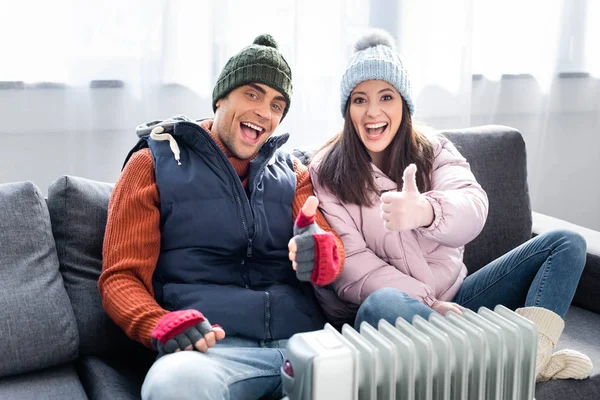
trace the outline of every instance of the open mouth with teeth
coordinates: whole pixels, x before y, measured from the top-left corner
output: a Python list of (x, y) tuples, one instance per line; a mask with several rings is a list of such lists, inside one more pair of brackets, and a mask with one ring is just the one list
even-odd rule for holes
[(256, 144), (261, 136), (266, 130), (262, 127), (258, 125), (248, 122), (241, 122), (240, 127), (243, 139), (249, 144)]
[(367, 137), (372, 140), (377, 140), (381, 138), (387, 129), (388, 123), (382, 122), (378, 122), (380, 123), (374, 123), (366, 124), (364, 125), (366, 133), (367, 133)]

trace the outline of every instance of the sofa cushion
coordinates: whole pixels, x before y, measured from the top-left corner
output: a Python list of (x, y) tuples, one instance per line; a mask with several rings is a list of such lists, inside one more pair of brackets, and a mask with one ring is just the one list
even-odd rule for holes
[(489, 203), (488, 217), (483, 230), (477, 238), (465, 246), (464, 261), (470, 274), (509, 251), (530, 239), (532, 234), (532, 218), (527, 178), (526, 150), (524, 141), (519, 131), (508, 127), (491, 125), (489, 126), (468, 128), (461, 130), (450, 130), (441, 132), (452, 141), (469, 163), (476, 178), (488, 195)]
[(572, 303), (588, 310), (593, 311), (600, 314), (600, 296), (598, 296), (598, 292), (600, 289), (600, 255), (592, 254), (588, 251), (585, 268), (580, 279), (578, 287)]
[(83, 385), (90, 399), (125, 400), (136, 400), (141, 398), (141, 387), (146, 374), (152, 364), (155, 360), (156, 354), (145, 348), (142, 348), (138, 351), (130, 353), (127, 357), (120, 356), (89, 356), (83, 357), (77, 361), (77, 370)]
[(122, 330), (115, 325), (103, 309), (97, 285), (102, 266), (102, 247), (107, 217), (107, 208), (113, 185), (72, 176), (62, 176), (51, 184), (48, 193), (48, 205), (62, 276), (75, 313), (80, 337), (80, 354), (95, 354), (128, 346), (132, 343), (125, 335)]
[(88, 398), (72, 364), (62, 366), (49, 368), (43, 370), (0, 379), (0, 399), (7, 400), (21, 400), (25, 399), (48, 400), (87, 400)]
[(39, 189), (31, 182), (0, 184), (0, 343), (0, 376), (22, 373), (68, 362), (77, 357), (78, 340), (77, 327), (72, 309), (59, 272), (59, 266), (46, 203)]

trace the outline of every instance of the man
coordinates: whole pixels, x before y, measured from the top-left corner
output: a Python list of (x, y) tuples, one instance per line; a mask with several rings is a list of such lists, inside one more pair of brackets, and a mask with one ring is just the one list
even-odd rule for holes
[(151, 125), (151, 134), (144, 137), (132, 151), (112, 194), (103, 251), (104, 264), (99, 286), (105, 311), (131, 338), (158, 351), (159, 357), (147, 374), (142, 390), (142, 398), (255, 399), (265, 396), (281, 396), (280, 372), (286, 340), (295, 333), (321, 329), (325, 321), (308, 284), (327, 285), (339, 275), (343, 261), (343, 246), (319, 212), (306, 167), (278, 148), (286, 142), (288, 135), (270, 137), (289, 110), (292, 87), (290, 69), (271, 36), (262, 35), (227, 62), (213, 90), (214, 119), (195, 122), (184, 119)]

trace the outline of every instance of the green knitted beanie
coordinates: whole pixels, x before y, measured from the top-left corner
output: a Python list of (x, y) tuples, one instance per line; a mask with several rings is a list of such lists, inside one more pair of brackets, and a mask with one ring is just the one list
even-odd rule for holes
[(241, 86), (251, 83), (259, 83), (267, 85), (281, 93), (286, 98), (286, 105), (282, 116), (282, 120), (289, 110), (292, 92), (291, 70), (287, 62), (278, 50), (278, 46), (272, 35), (264, 34), (257, 37), (251, 45), (244, 48), (237, 54), (230, 58), (221, 72), (213, 91), (213, 111), (216, 111), (216, 104), (218, 100), (226, 96), (233, 90)]

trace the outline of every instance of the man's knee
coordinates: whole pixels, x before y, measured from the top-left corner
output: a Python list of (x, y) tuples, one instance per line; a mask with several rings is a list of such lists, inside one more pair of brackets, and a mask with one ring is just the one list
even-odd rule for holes
[(142, 396), (143, 400), (174, 399), (195, 399), (202, 398), (219, 400), (228, 398), (228, 388), (221, 370), (216, 362), (204, 354), (193, 351), (185, 351), (160, 357), (150, 369), (144, 381), (142, 388)]

